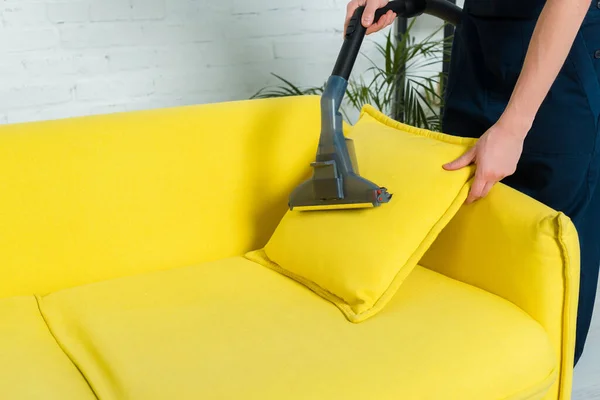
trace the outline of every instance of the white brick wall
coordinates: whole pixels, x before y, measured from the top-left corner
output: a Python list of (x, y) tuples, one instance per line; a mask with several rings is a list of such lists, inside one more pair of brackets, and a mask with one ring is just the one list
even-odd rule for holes
[[(341, 33), (347, 0), (1, 0), (0, 5), (0, 123), (11, 123), (110, 112), (241, 99), (247, 98), (265, 85), (276, 83), (270, 73), (274, 72), (302, 85), (321, 85), (330, 73), (341, 44)], [(384, 33), (368, 38), (363, 47), (364, 52), (373, 55), (373, 40), (383, 40)], [(360, 60), (354, 73), (359, 74), (366, 63)]]

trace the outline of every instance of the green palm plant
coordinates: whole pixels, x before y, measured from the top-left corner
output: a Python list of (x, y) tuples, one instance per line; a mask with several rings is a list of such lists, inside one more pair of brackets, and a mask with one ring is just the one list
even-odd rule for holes
[[(383, 58), (383, 63), (379, 64), (363, 54), (371, 66), (356, 79), (350, 79), (346, 93), (345, 103), (341, 111), (348, 122), (348, 108), (359, 111), (365, 104), (369, 104), (395, 119), (410, 125), (438, 131), (442, 125), (440, 111), (443, 105), (443, 84), (445, 77), (439, 66), (449, 54), (447, 45), (451, 37), (435, 38), (444, 25), (418, 42), (411, 32), (416, 19), (412, 19), (400, 40), (395, 40), (390, 32), (383, 43), (375, 43), (378, 54)], [(310, 87), (301, 87), (276, 74), (271, 74), (280, 81), (280, 85), (265, 87), (255, 93), (251, 98), (260, 98), (322, 94), (325, 85)], [(437, 71), (433, 67), (438, 66)]]

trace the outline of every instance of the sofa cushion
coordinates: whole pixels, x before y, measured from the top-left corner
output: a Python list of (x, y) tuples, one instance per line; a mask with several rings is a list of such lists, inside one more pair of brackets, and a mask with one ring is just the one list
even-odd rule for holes
[(416, 267), (396, 295), (377, 317), (360, 324), (351, 324), (341, 317), (336, 307), (287, 277), (240, 257), (197, 266), (102, 282), (57, 292), (40, 299), (41, 308), (58, 340), (73, 357), (102, 399), (156, 400), (169, 399), (287, 399), (379, 399), (463, 400), (540, 398), (556, 377), (556, 360), (545, 331), (524, 312), (503, 299), (421, 267)]
[(370, 106), (365, 106), (357, 123), (349, 130), (348, 136), (354, 140), (361, 176), (387, 188), (393, 196), (390, 202), (374, 209), (311, 211), (306, 212), (293, 210), (287, 213), (264, 248), (247, 254), (248, 258), (298, 281), (339, 307), (351, 322), (360, 322), (374, 315), (383, 308), (440, 232), (462, 205), (468, 194), (469, 184), (474, 168), (467, 168), (453, 172), (445, 171), (442, 165), (461, 155), (474, 143), (474, 139), (459, 138), (402, 124), (387, 117)]
[(39, 399), (50, 400), (83, 400), (96, 398), (83, 377), (55, 341), (40, 314), (36, 299), (32, 296), (0, 299), (0, 398), (14, 400), (35, 400)]

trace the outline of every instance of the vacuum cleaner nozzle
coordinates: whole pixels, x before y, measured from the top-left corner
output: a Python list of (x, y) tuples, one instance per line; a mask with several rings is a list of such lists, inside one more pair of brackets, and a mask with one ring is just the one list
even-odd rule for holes
[(347, 85), (346, 81), (341, 77), (333, 75), (329, 79), (321, 100), (322, 120), (322, 128), (316, 160), (311, 165), (313, 169), (313, 176), (298, 186), (290, 195), (289, 206), (291, 210), (309, 211), (376, 207), (391, 200), (392, 195), (388, 193), (387, 189), (379, 186), (360, 176), (358, 170), (354, 147), (352, 140), (344, 137), (343, 132), (342, 117), (338, 110)]
[[(389, 202), (392, 196), (385, 187), (380, 187), (360, 176), (352, 142), (343, 135), (342, 117), (339, 111), (347, 86), (348, 80), (366, 33), (361, 21), (365, 7), (361, 6), (356, 9), (347, 26), (345, 38), (336, 63), (321, 98), (321, 134), (315, 163), (310, 164), (313, 168), (313, 177), (299, 185), (290, 195), (289, 208), (299, 210), (322, 210), (373, 207)], [(375, 12), (375, 21), (391, 10), (398, 16), (406, 18), (415, 17), (423, 13), (434, 15), (454, 24), (459, 22), (462, 14), (460, 7), (446, 0), (394, 0)]]
[[(377, 187), (375, 184), (357, 175), (348, 175), (342, 178), (338, 175), (323, 179), (315, 178), (307, 180), (297, 187), (290, 197), (290, 209), (302, 211), (334, 210), (341, 209), (356, 209), (376, 207), (383, 203), (387, 203), (391, 199), (392, 195), (388, 193), (386, 188)], [(321, 167), (313, 165), (316, 175)]]
[[(328, 80), (321, 98), (321, 132), (316, 159), (311, 165), (313, 169), (313, 177), (299, 185), (290, 195), (289, 206), (290, 210), (322, 210), (376, 207), (389, 202), (392, 196), (387, 190), (360, 176), (352, 142), (343, 136), (343, 120), (339, 110), (348, 84), (348, 80), (366, 33), (366, 29), (361, 22), (365, 6), (360, 6), (354, 13), (347, 26), (344, 42), (332, 73)], [(422, 12), (425, 7), (425, 0), (403, 0), (401, 1), (391, 1), (384, 7), (376, 11), (375, 16), (376, 21), (390, 9), (400, 16), (415, 16)]]

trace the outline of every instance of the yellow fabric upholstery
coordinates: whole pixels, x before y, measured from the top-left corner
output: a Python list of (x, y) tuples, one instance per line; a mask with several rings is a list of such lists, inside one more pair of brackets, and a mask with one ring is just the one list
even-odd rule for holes
[(462, 208), (439, 236), (421, 261), (422, 265), (461, 281), (468, 283), (509, 300), (524, 310), (544, 327), (559, 358), (562, 374), (553, 389), (553, 398), (569, 399), (572, 387), (572, 372), (579, 279), (579, 247), (577, 233), (572, 223), (567, 217), (504, 185), (500, 184), (494, 187), (484, 200)]
[[(334, 305), (288, 277), (243, 258), (244, 253), (265, 246), (287, 210), (288, 194), (311, 173), (320, 128), (319, 97), (299, 97), (237, 102), (0, 126), (0, 221), (0, 399), (94, 399), (87, 381), (102, 400), (143, 399), (301, 399), (570, 400), (578, 269), (578, 242), (571, 222), (563, 216), (499, 184), (485, 200), (461, 208), (378, 316), (360, 324), (349, 324)], [(368, 163), (359, 152), (359, 164), (365, 168)]]
[(264, 249), (247, 254), (248, 258), (300, 282), (337, 306), (351, 322), (361, 322), (379, 312), (391, 298), (445, 225), (463, 204), (467, 196), (473, 168), (466, 168), (456, 172), (445, 171), (442, 167), (444, 160), (456, 159), (475, 143), (473, 139), (463, 139), (412, 127), (394, 121), (367, 105), (347, 136), (353, 139), (362, 176), (384, 186), (394, 195), (389, 203), (376, 208), (311, 212), (290, 211), (284, 217)]
[(0, 399), (9, 400), (91, 400), (96, 398), (84, 379), (53, 338), (40, 314), (36, 300), (32, 295), (28, 297), (17, 297), (0, 300)]
[(351, 324), (339, 316), (337, 308), (289, 278), (240, 257), (236, 257), (202, 265), (123, 278), (66, 290), (41, 298), (41, 309), (58, 340), (83, 372), (100, 398), (104, 400), (223, 399), (325, 399), (488, 400), (541, 399), (556, 377), (556, 357), (543, 328), (519, 308), (494, 295), (420, 267), (415, 268), (397, 294), (377, 316), (362, 324)]
[(0, 297), (45, 293), (81, 284), (148, 271), (188, 265), (243, 253), (263, 246), (286, 211), (287, 197), (297, 182), (305, 177), (315, 153), (320, 125), (319, 98), (312, 96), (214, 104), (0, 126), (0, 218), (2, 225), (0, 232)]

